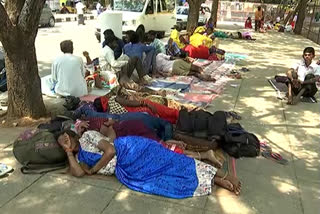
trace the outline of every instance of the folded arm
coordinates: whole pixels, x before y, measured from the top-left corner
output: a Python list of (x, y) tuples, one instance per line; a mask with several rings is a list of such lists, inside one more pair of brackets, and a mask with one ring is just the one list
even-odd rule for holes
[(103, 151), (103, 154), (101, 158), (90, 170), (91, 174), (93, 174), (97, 173), (100, 169), (108, 164), (112, 159), (115, 155), (116, 154), (115, 151), (114, 146), (109, 143), (108, 141), (104, 140), (100, 140), (98, 144), (98, 148)]

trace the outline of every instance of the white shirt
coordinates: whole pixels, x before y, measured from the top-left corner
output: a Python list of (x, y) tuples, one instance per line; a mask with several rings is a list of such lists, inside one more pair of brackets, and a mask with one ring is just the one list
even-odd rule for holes
[(84, 4), (82, 2), (78, 2), (76, 5), (77, 14), (84, 14), (83, 8), (84, 9), (85, 8)]
[(301, 61), (296, 64), (292, 67), (295, 71), (297, 71), (298, 78), (300, 81), (304, 81), (307, 74), (311, 74), (318, 75), (320, 74), (319, 64), (318, 66), (315, 62), (313, 62), (307, 67), (303, 58)]
[(110, 47), (106, 45), (102, 50), (102, 54), (99, 58), (99, 62), (101, 70), (108, 71), (112, 70), (112, 71), (116, 72), (120, 72), (122, 67), (128, 63), (129, 58), (128, 56), (123, 54), (116, 60), (114, 56), (114, 52)]
[(276, 19), (276, 22), (280, 22), (280, 18), (279, 15)]
[(167, 73), (171, 73), (173, 68), (174, 60), (170, 60), (170, 56), (166, 55), (162, 53), (159, 53), (156, 57), (156, 67), (158, 72)]
[(81, 58), (68, 53), (59, 57), (53, 62), (52, 67), (52, 78), (55, 84), (54, 92), (63, 96), (71, 96), (80, 97), (88, 94), (87, 85), (85, 79), (84, 80), (85, 75), (85, 71), (83, 61)]
[(96, 10), (100, 10), (101, 6), (102, 5), (98, 2), (96, 6)]

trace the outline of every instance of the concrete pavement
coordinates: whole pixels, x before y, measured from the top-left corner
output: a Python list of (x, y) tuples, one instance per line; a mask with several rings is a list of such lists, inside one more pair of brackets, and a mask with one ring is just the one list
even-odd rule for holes
[[(12, 154), (12, 140), (25, 128), (0, 129), (0, 161), (12, 166), (16, 169), (10, 176), (0, 179), (0, 213), (6, 214), (25, 213), (109, 213), (218, 213), (237, 213), (241, 214), (252, 213), (275, 213), (310, 214), (319, 213), (320, 209), (320, 169), (319, 153), (320, 113), (319, 104), (300, 103), (295, 106), (286, 106), (285, 101), (277, 100), (275, 92), (265, 79), (283, 72), (301, 56), (303, 48), (307, 46), (314, 46), (318, 55), (319, 46), (303, 37), (280, 33), (256, 34), (257, 42), (234, 40), (221, 40), (221, 48), (230, 51), (249, 54), (249, 58), (238, 66), (247, 66), (251, 70), (243, 75), (243, 79), (231, 82), (239, 85), (236, 89), (228, 85), (222, 96), (216, 98), (209, 107), (209, 111), (224, 110), (233, 110), (239, 112), (243, 119), (240, 122), (247, 130), (268, 141), (274, 151), (281, 153), (284, 157), (290, 161), (288, 165), (284, 166), (262, 157), (254, 158), (242, 158), (237, 161), (237, 173), (242, 182), (242, 193), (240, 197), (233, 196), (220, 189), (216, 189), (213, 194), (207, 197), (199, 197), (181, 200), (170, 199), (131, 191), (122, 185), (113, 177), (102, 179), (83, 178), (79, 179), (64, 175), (60, 175), (52, 173), (43, 175), (22, 175), (19, 171), (19, 165), (15, 160)], [(93, 56), (99, 54), (99, 45), (91, 32), (93, 26), (71, 28), (72, 24), (55, 29), (48, 30), (40, 29), (36, 44), (41, 75), (49, 72), (50, 62), (59, 52), (59, 42), (72, 36), (75, 46), (75, 53), (79, 55), (86, 47)], [(47, 103), (53, 100), (47, 98)]]

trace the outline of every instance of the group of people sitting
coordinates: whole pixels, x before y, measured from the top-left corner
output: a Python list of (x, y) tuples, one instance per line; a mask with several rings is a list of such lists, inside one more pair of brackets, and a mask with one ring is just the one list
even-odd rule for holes
[[(103, 87), (102, 82), (110, 82), (110, 72), (114, 75), (117, 82), (123, 87), (137, 91), (150, 91), (145, 86), (149, 84), (152, 77), (162, 76), (167, 77), (172, 75), (195, 76), (204, 81), (215, 81), (210, 74), (205, 74), (202, 68), (194, 64), (195, 58), (200, 58), (207, 59), (214, 54), (215, 58), (223, 58), (224, 51), (216, 48), (212, 35), (212, 28), (204, 29), (196, 29), (190, 39), (190, 44), (182, 48), (178, 48), (181, 44), (178, 30), (173, 30), (167, 45), (157, 38), (157, 33), (153, 31), (145, 33), (143, 26), (139, 26), (137, 31), (127, 31), (124, 39), (117, 38), (111, 29), (107, 29), (104, 33), (104, 40), (100, 56), (92, 60), (88, 52), (84, 50), (83, 54), (86, 59), (86, 63), (79, 57), (73, 55), (73, 43), (69, 40), (61, 42), (60, 47), (63, 54), (54, 61), (52, 65), (52, 74), (43, 81), (43, 89), (49, 87), (51, 91), (62, 96), (73, 96), (80, 97), (88, 93), (87, 85), (85, 80), (94, 80), (97, 87), (99, 88)], [(133, 74), (135, 70), (139, 76), (135, 78)], [(89, 71), (88, 67), (92, 68), (90, 73)]]

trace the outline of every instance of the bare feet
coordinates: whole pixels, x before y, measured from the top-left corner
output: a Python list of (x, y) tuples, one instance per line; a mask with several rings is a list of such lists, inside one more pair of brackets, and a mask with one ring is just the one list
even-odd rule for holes
[(205, 74), (202, 74), (198, 75), (198, 78), (201, 80), (206, 81), (210, 81), (215, 82), (216, 80), (216, 79), (211, 77), (211, 75)]
[(241, 183), (238, 178), (235, 177), (231, 175), (227, 175), (225, 179), (226, 180), (227, 180), (232, 183), (233, 187), (233, 191), (236, 195), (240, 195), (241, 189)]
[(207, 160), (211, 161), (214, 165), (215, 167), (220, 168), (222, 167), (222, 163), (217, 159), (213, 150), (210, 150), (206, 152)]
[(289, 96), (288, 94), (288, 100), (287, 104), (290, 105), (294, 104), (293, 103), (293, 99), (292, 96)]
[(216, 176), (214, 179), (214, 183), (219, 186), (224, 188), (232, 192), (233, 192), (233, 184), (229, 181)]

